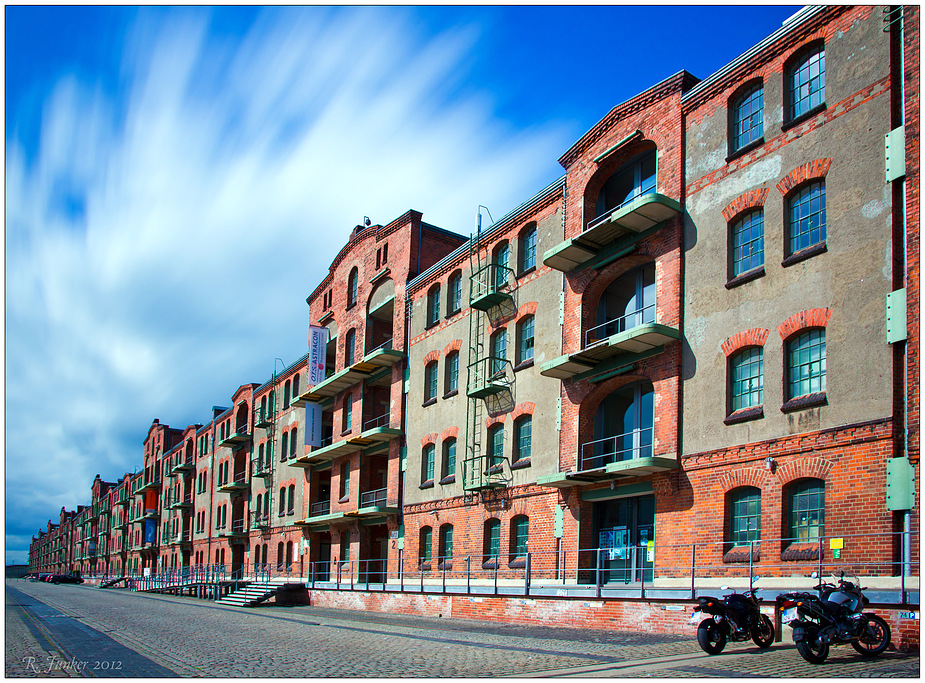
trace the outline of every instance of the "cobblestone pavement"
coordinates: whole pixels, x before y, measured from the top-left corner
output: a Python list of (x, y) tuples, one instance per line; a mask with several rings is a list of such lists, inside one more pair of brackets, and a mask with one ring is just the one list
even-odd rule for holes
[[(689, 636), (569, 629), (382, 614), (316, 608), (267, 606), (251, 609), (228, 607), (197, 599), (75, 586), (8, 581), (8, 585), (122, 644), (142, 656), (182, 676), (237, 677), (561, 677), (660, 677), (683, 678), (724, 677), (919, 677), (919, 656), (890, 652), (875, 660), (864, 660), (850, 647), (834, 648), (826, 664), (817, 667), (804, 662), (790, 643), (779, 643), (763, 653), (749, 643), (730, 644), (720, 656), (708, 657), (698, 648), (693, 627)], [(15, 669), (39, 645), (28, 629), (16, 626), (7, 591), (7, 676), (30, 675)]]

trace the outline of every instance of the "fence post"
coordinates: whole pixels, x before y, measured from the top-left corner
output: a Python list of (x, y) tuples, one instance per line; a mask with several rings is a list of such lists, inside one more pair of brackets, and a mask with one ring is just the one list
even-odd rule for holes
[(353, 562), (351, 559), (348, 563), (348, 566), (350, 574), (350, 590), (353, 591), (354, 589), (354, 581)]
[(420, 591), (423, 595), (424, 591), (424, 562), (423, 558), (419, 558), (419, 563), (420, 585)]
[(753, 577), (754, 573), (753, 570), (754, 548), (754, 540), (750, 540), (749, 545), (749, 590), (751, 591), (753, 588)]
[(696, 560), (696, 556), (695, 552), (696, 544), (692, 542), (691, 555), (691, 600), (695, 599), (695, 578)]
[(494, 558), (494, 595), (498, 595), (498, 574), (500, 562), (500, 555)]
[(602, 591), (603, 575), (602, 569), (603, 561), (603, 549), (599, 548), (597, 551), (596, 582), (596, 597), (600, 599)]
[(403, 560), (403, 549), (399, 548), (399, 574), (400, 588), (400, 592), (404, 593), (404, 583)]
[(819, 543), (818, 550), (818, 573), (817, 577), (820, 583), (822, 583), (823, 552), (824, 545), (823, 544), (823, 537), (820, 535), (818, 543)]
[(525, 573), (525, 595), (529, 597), (530, 591), (531, 567), (531, 553), (527, 552), (526, 556)]
[(446, 591), (446, 570), (447, 560), (445, 557), (442, 564), (442, 591), (445, 595)]
[(467, 596), (471, 591), (471, 573), (470, 568), (471, 560), (471, 556), (467, 556), (466, 584), (467, 588)]

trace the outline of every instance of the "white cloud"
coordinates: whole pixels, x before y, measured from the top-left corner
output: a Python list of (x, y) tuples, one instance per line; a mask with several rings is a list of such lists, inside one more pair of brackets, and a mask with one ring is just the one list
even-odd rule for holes
[(205, 14), (187, 11), (165, 20), (142, 14), (126, 42), (123, 101), (73, 74), (59, 80), (46, 101), (37, 156), (28, 159), (15, 136), (7, 140), (7, 443), (8, 546), (17, 532), (29, 535), (62, 507), (86, 502), (95, 473), (112, 478), (141, 465), (141, 440), (154, 417), (177, 427), (208, 418), (211, 405), (225, 403), (240, 383), (268, 380), (277, 356), (291, 363), (304, 352), (308, 316), (304, 300), (362, 215), (384, 224), (411, 208), (422, 210), (428, 222), (468, 234), (478, 204), (487, 204), (498, 217), (548, 183), (551, 165), (575, 134), (552, 126), (517, 132), (492, 116), (492, 96), (467, 84), (465, 67), (478, 35), (472, 27), (450, 29), (443, 35), (421, 37), (408, 13), (381, 10), (332, 12), (311, 8), (265, 12), (240, 41), (213, 35)]

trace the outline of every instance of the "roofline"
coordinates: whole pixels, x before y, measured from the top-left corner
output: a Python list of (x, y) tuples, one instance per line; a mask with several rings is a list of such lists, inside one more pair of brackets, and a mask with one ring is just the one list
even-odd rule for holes
[[(525, 202), (521, 204), (490, 226), (487, 230), (482, 233), (482, 237), (486, 239), (503, 228), (515, 218), (556, 191), (562, 189), (565, 185), (565, 177), (564, 175), (543, 189)], [(406, 295), (410, 295), (411, 291), (428, 280), (436, 272), (441, 270), (467, 252), (473, 240), (472, 235), (465, 242), (436, 263), (408, 282), (406, 286)]]
[(767, 48), (771, 44), (805, 24), (811, 18), (828, 9), (828, 5), (810, 5), (804, 7), (783, 22), (780, 28), (736, 58), (706, 78), (702, 80), (687, 92), (682, 95), (681, 100), (684, 103), (694, 98), (708, 88)]

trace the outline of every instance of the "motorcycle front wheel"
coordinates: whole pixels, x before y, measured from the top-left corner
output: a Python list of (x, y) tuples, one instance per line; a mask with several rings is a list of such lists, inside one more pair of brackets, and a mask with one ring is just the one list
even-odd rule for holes
[(857, 640), (853, 640), (851, 644), (855, 649), (865, 657), (876, 657), (886, 650), (890, 642), (891, 638), (890, 628), (886, 622), (878, 616), (873, 614), (866, 614), (868, 621), (865, 633)]
[(796, 648), (805, 661), (815, 664), (821, 664), (826, 660), (829, 653), (829, 645), (819, 640), (817, 631), (813, 630), (806, 632), (804, 639), (796, 642)]
[(697, 634), (698, 642), (703, 651), (711, 655), (719, 654), (724, 649), (726, 642), (726, 635), (722, 627), (711, 618), (702, 621), (699, 626)]
[(766, 649), (772, 645), (775, 637), (775, 631), (772, 623), (768, 615), (760, 614), (757, 623), (752, 627), (751, 634), (752, 640), (759, 648)]

